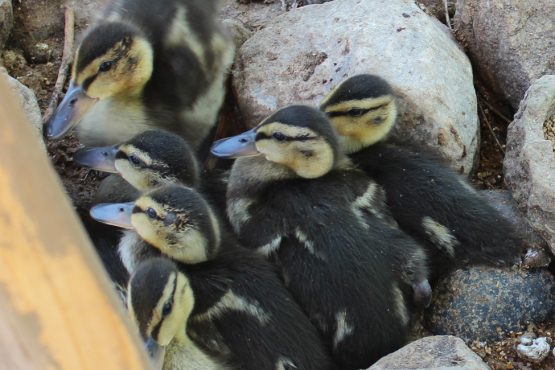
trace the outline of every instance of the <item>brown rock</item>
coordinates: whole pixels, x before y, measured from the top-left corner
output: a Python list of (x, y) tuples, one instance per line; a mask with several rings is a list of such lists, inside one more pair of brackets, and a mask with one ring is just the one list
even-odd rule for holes
[(549, 140), (549, 133), (544, 131), (544, 127), (550, 127), (549, 123), (555, 114), (555, 75), (549, 75), (541, 78), (534, 82), (527, 92), (513, 121), (508, 128), (506, 152), (504, 163), (505, 181), (519, 207), (526, 215), (531, 225), (548, 243), (553, 254), (555, 252), (555, 163), (554, 150), (555, 140)]
[(460, 38), (467, 48), (470, 57), (478, 71), (494, 89), (505, 95), (515, 109), (517, 108), (531, 82), (545, 74), (555, 74), (555, 1), (551, 0), (520, 1), (510, 0), (485, 1), (481, 0), (458, 0), (454, 22), (456, 30)]
[(482, 361), (480, 357), (469, 349), (461, 339), (451, 336), (429, 336), (411, 343), (391, 354), (384, 357), (367, 370), (404, 370), (409, 369), (420, 370), (489, 370), (489, 367)]

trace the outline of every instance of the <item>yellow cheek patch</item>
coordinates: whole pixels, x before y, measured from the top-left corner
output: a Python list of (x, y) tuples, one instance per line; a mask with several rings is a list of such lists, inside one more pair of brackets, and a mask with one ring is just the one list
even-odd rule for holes
[[(153, 67), (153, 53), (152, 48), (147, 40), (139, 38), (134, 38), (129, 50), (121, 56), (123, 46), (123, 42), (116, 43), (109, 51), (95, 59), (79, 73), (74, 68), (75, 80), (78, 85), (82, 85), (84, 81), (96, 75), (95, 79), (88, 87), (86, 92), (89, 97), (102, 99), (121, 94), (128, 97), (133, 97), (140, 93), (146, 83), (151, 78)], [(99, 73), (98, 69), (101, 63), (112, 60), (115, 64), (109, 71)]]

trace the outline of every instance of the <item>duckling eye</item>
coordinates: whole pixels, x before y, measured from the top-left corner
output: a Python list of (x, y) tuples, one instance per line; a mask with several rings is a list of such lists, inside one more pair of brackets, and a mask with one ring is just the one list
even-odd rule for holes
[(104, 72), (108, 71), (112, 68), (113, 64), (113, 61), (106, 61), (102, 63), (101, 63), (98, 69), (99, 72)]
[(166, 302), (163, 307), (162, 312), (162, 316), (164, 316), (164, 317), (170, 314), (172, 310), (172, 307), (173, 303), (170, 299), (170, 301)]
[(148, 208), (145, 213), (146, 213), (149, 218), (153, 219), (157, 218), (157, 212), (152, 208)]
[(285, 135), (280, 132), (277, 132), (273, 133), (272, 137), (278, 141), (284, 141), (286, 139)]
[(134, 155), (131, 155), (128, 157), (129, 159), (134, 165), (139, 166), (142, 162), (138, 157)]
[(356, 117), (362, 116), (365, 112), (365, 110), (364, 109), (354, 108), (347, 111), (347, 113), (348, 115)]

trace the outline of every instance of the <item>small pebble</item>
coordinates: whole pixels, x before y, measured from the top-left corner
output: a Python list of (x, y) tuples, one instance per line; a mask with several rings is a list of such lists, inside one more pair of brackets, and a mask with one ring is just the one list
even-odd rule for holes
[(553, 151), (555, 151), (555, 115), (553, 115), (545, 121), (543, 126), (543, 130), (545, 139), (552, 141), (553, 145)]
[(551, 347), (546, 337), (541, 337), (532, 341), (531, 345), (518, 344), (517, 348), (517, 352), (523, 357), (530, 361), (538, 363), (543, 361), (548, 355), (550, 351)]

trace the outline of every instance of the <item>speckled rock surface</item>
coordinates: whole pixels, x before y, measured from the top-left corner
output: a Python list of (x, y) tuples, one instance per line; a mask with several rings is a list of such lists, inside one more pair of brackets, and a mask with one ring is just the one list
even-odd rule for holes
[(528, 266), (533, 267), (547, 267), (551, 261), (550, 255), (547, 249), (547, 243), (543, 239), (530, 225), (523, 213), (518, 210), (516, 201), (512, 197), (511, 193), (507, 190), (495, 189), (497, 190), (486, 190), (480, 191), (481, 196), (483, 197), (507, 219), (513, 223), (517, 232), (523, 239), (529, 251), (529, 257), (536, 259), (529, 262)]
[(278, 0), (268, 4), (262, 1), (252, 2), (248, 1), (226, 0), (221, 0), (223, 5), (219, 15), (222, 20), (229, 19), (242, 22), (248, 30), (253, 31), (259, 30), (265, 27), (268, 22), (286, 12), (282, 8), (280, 0)]
[(508, 128), (506, 151), (504, 162), (505, 181), (519, 207), (525, 214), (531, 225), (548, 243), (553, 254), (555, 251), (555, 158), (554, 154), (555, 140), (555, 127), (548, 124), (555, 118), (555, 75), (548, 75), (536, 80), (527, 92), (513, 121)]
[(462, 168), (467, 174), (473, 165), (476, 157), (478, 136), (477, 108), (471, 66), (466, 56), (445, 30), (445, 26), (427, 15), (412, 0), (396, 0), (385, 2), (374, 0), (337, 0), (323, 4), (302, 7), (275, 18), (243, 44), (239, 52), (233, 82), (239, 104), (247, 125), (253, 126), (276, 109), (291, 104), (317, 105), (330, 90), (346, 77), (361, 73), (379, 74), (390, 82), (399, 98), (400, 118), (393, 134), (431, 148), (448, 160), (458, 170)]
[(108, 0), (71, 0), (74, 8), (75, 13), (75, 17), (76, 27), (81, 31), (85, 29), (96, 21), (97, 17), (99, 17), (102, 13)]
[(416, 369), (439, 370), (486, 370), (490, 368), (482, 361), (480, 357), (469, 349), (461, 339), (453, 336), (433, 336), (426, 337), (411, 343), (391, 354), (384, 357), (367, 370), (397, 370)]
[(13, 15), (12, 4), (11, 0), (0, 0), (0, 49), (1, 51), (10, 34), (13, 26)]
[(522, 330), (526, 322), (539, 323), (552, 319), (555, 312), (555, 278), (549, 271), (541, 270), (518, 271), (509, 269), (499, 269), (480, 267), (474, 267), (464, 270), (457, 270), (441, 281), (434, 288), (432, 304), (426, 313), (426, 326), (435, 334), (442, 335), (447, 334), (456, 336), (468, 341), (491, 341), (503, 338), (505, 332)]
[(15, 96), (19, 101), (29, 122), (30, 122), (35, 130), (39, 144), (46, 150), (42, 135), (42, 120), (39, 106), (35, 95), (33, 91), (15, 79), (8, 75), (4, 68), (0, 68), (0, 78), (6, 78)]
[(551, 0), (518, 1), (512, 0), (497, 0), (493, 1), (473, 0), (458, 0), (454, 22), (458, 37), (466, 47), (475, 67), (490, 85), (506, 96), (512, 105), (516, 109), (528, 88), (534, 80), (545, 74), (555, 74), (555, 1)]

